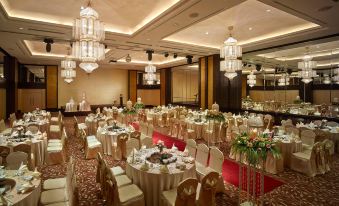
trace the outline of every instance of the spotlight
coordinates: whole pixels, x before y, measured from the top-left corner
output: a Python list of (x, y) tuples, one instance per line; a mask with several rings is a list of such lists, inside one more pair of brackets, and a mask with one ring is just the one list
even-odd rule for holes
[(256, 64), (255, 67), (256, 65), (256, 70), (259, 71), (261, 70), (262, 66), (261, 64)]
[(177, 58), (178, 54), (177, 56), (177, 53), (174, 53), (173, 56), (173, 58)]
[(130, 61), (131, 63), (131, 58), (129, 54), (128, 54), (125, 59), (125, 61), (129, 63)]
[(186, 58), (187, 58), (187, 62), (188, 64), (192, 64), (192, 60), (193, 56), (189, 55), (187, 55)]
[(292, 70), (293, 69), (289, 68), (288, 67), (287, 72), (290, 76), (292, 74)]
[(165, 56), (167, 58), (169, 55), (168, 51), (167, 53), (166, 51), (164, 54), (164, 58)]
[(49, 38), (45, 38), (43, 41), (45, 44), (46, 42), (46, 52), (49, 52), (47, 53), (51, 52), (51, 44), (55, 43), (54, 42), (53, 39)]
[(251, 67), (251, 64), (246, 65), (249, 67)]
[(148, 61), (152, 61), (152, 54), (155, 52), (152, 50), (146, 50), (146, 52), (148, 55)]
[(243, 65), (243, 67), (247, 66), (247, 62), (244, 62)]

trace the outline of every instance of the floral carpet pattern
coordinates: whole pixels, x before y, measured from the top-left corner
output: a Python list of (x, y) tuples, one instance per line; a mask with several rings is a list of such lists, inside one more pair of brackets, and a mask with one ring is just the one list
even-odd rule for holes
[[(330, 206), (334, 206), (339, 205), (339, 154), (334, 154), (331, 171), (323, 175), (318, 175), (312, 178), (296, 172), (287, 169), (283, 172), (277, 175), (271, 175), (272, 177), (284, 182), (282, 186), (276, 188), (263, 196), (264, 201), (264, 205), (275, 205), (308, 206), (312, 205), (317, 206), (323, 205)], [(73, 118), (64, 118), (64, 122), (67, 134), (66, 149), (67, 159), (71, 156), (75, 159), (75, 172), (77, 179), (77, 184), (79, 188), (79, 205), (83, 206), (92, 205), (104, 205), (102, 201), (99, 197), (100, 186), (96, 182), (96, 167), (97, 163), (95, 159), (87, 160), (84, 157), (84, 153), (82, 144), (79, 138), (74, 137)], [(238, 204), (238, 192), (237, 187), (226, 183), (226, 194), (218, 194), (216, 200), (216, 205), (221, 206), (229, 206)], [(66, 164), (61, 165), (43, 166), (38, 169), (41, 171), (43, 180), (51, 178), (62, 177), (66, 175)], [(109, 156), (104, 156), (110, 167), (118, 165), (125, 167), (125, 161), (115, 161)], [(225, 142), (218, 147), (223, 151), (225, 157), (229, 157), (230, 145)], [(158, 132), (167, 132), (163, 128), (159, 128)], [(83, 122), (84, 118), (79, 118), (80, 122)]]

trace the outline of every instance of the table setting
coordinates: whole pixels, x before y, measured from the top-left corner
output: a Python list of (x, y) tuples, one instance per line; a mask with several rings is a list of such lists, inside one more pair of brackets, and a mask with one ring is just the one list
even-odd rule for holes
[[(146, 204), (148, 206), (154, 205), (155, 206), (160, 204), (160, 197), (161, 191), (176, 188), (181, 181), (187, 178), (196, 178), (195, 163), (195, 159), (189, 156), (187, 151), (183, 152), (179, 151), (175, 146), (169, 149), (164, 147), (163, 143), (159, 142), (155, 147), (146, 149), (144, 146), (138, 151), (134, 150), (127, 159), (126, 170), (126, 174), (132, 179), (134, 184), (138, 185), (144, 193)], [(152, 179), (152, 181), (148, 180)]]

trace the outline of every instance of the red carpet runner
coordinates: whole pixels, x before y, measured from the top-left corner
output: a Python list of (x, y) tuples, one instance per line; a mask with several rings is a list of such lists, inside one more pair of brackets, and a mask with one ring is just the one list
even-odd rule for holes
[[(223, 165), (223, 170), (222, 174), (225, 181), (237, 187), (238, 187), (239, 181), (239, 167), (237, 163), (227, 159), (225, 159)], [(162, 140), (167, 148), (171, 148), (173, 144), (180, 150), (183, 151), (185, 148), (186, 144), (184, 141), (176, 139), (166, 135), (164, 135), (158, 132), (154, 132), (153, 135), (153, 142), (154, 144), (158, 142), (158, 140)], [(272, 190), (284, 184), (284, 183), (271, 177), (265, 175), (264, 178), (264, 193), (270, 192)], [(246, 183), (247, 178), (245, 177), (244, 176), (243, 181), (243, 185), (244, 191), (246, 187), (244, 187)], [(257, 174), (257, 186), (259, 186), (260, 181), (258, 181), (259, 179), (259, 175)], [(246, 170), (244, 169), (242, 174), (246, 174)]]

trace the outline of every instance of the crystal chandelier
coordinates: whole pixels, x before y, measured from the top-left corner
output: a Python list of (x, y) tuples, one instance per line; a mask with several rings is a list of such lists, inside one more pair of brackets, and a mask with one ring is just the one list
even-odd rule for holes
[(306, 55), (303, 57), (303, 61), (302, 62), (298, 62), (298, 68), (304, 70), (309, 70), (317, 67), (317, 63), (316, 61), (312, 61), (312, 57), (308, 55)]
[(328, 75), (324, 75), (324, 78), (323, 83), (326, 84), (331, 84), (331, 81), (329, 76)]
[(332, 78), (335, 83), (338, 84), (339, 84), (339, 68), (336, 68), (334, 72), (335, 75), (336, 73), (336, 75), (332, 77), (334, 78)]
[(253, 71), (251, 71), (251, 72), (247, 77), (247, 84), (251, 87), (253, 87), (256, 83), (256, 74), (255, 76)]
[(221, 61), (220, 62), (220, 71), (225, 71), (225, 77), (229, 78), (231, 80), (238, 75), (236, 72), (241, 70), (242, 68), (242, 61), (238, 59), (238, 58), (242, 56), (242, 50), (241, 46), (237, 45), (237, 41), (236, 39), (232, 37), (231, 32), (234, 28), (231, 26), (227, 29), (229, 29), (230, 35), (228, 39), (226, 39), (220, 50), (220, 57), (225, 59)]
[(312, 78), (319, 76), (316, 73), (316, 71), (310, 70), (303, 70), (298, 72), (298, 77), (303, 79), (301, 81), (305, 83), (306, 84), (310, 83), (313, 79)]
[(150, 61), (149, 63), (145, 68), (146, 76), (145, 74), (145, 79), (148, 85), (149, 83), (149, 85), (153, 84), (156, 79), (156, 74), (155, 76), (156, 68), (153, 64), (152, 66), (152, 64)]
[(81, 61), (79, 65), (82, 69), (89, 73), (98, 68), (98, 64), (96, 62), (105, 59), (105, 47), (102, 43), (105, 38), (104, 24), (98, 20), (99, 16), (97, 12), (91, 7), (90, 0), (88, 6), (80, 11), (80, 18), (74, 20), (73, 31), (73, 38), (77, 41), (73, 43), (72, 52), (73, 56)]
[(289, 85), (290, 78), (286, 75), (284, 73), (278, 80), (278, 86), (285, 86)]
[(61, 63), (61, 68), (63, 68), (63, 70), (61, 70), (61, 77), (65, 79), (63, 80), (68, 83), (71, 83), (76, 76), (76, 71), (74, 70), (76, 67), (76, 63), (71, 57), (69, 54), (69, 47), (68, 50), (68, 56), (66, 56), (65, 60), (62, 60)]

